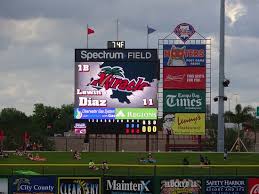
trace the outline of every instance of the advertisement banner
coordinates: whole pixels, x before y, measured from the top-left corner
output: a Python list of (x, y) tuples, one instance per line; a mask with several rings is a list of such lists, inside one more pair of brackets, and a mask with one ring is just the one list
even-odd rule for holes
[(101, 194), (101, 181), (100, 183), (101, 178), (97, 177), (59, 177), (58, 180), (58, 194), (67, 194), (71, 193), (80, 194)]
[(115, 119), (115, 108), (75, 108), (74, 111), (74, 119)]
[(179, 135), (205, 135), (205, 113), (175, 113), (174, 116), (172, 124), (172, 129), (174, 134)]
[(164, 67), (163, 72), (163, 88), (166, 89), (200, 89), (205, 90), (206, 88), (206, 68), (204, 67), (187, 67), (189, 68), (183, 67), (174, 67), (176, 68), (168, 67)]
[(184, 67), (191, 66), (197, 67), (198, 66), (205, 66), (206, 64), (206, 45), (204, 44), (172, 44), (164, 44), (163, 47), (163, 65), (166, 66), (172, 67), (173, 66), (180, 66)]
[(0, 194), (8, 194), (8, 178), (0, 178)]
[(83, 63), (76, 63), (75, 68), (75, 100), (74, 104), (75, 108), (143, 108), (157, 108), (157, 95), (158, 73), (157, 63), (151, 62), (87, 62)]
[(12, 177), (11, 180), (11, 193), (16, 194), (25, 194), (23, 193), (30, 194), (40, 193), (43, 194), (55, 194), (56, 192), (56, 178), (51, 176), (47, 177), (38, 177), (33, 176), (29, 177)]
[(246, 183), (245, 179), (230, 179), (226, 178), (228, 179), (207, 179), (205, 182), (205, 193), (208, 194), (245, 194), (246, 192)]
[(191, 179), (185, 178), (187, 179), (179, 179), (161, 180), (160, 183), (160, 194), (201, 194), (202, 192), (202, 185), (201, 180), (195, 179)]
[(127, 119), (134, 120), (156, 120), (157, 118), (157, 109), (155, 108), (136, 108), (138, 109), (130, 108), (116, 108), (116, 114), (115, 118), (119, 120), (123, 120)]
[(206, 112), (206, 92), (203, 90), (164, 90), (163, 95), (163, 110), (165, 113), (172, 112), (176, 113), (177, 112), (185, 112), (183, 113), (190, 112)]
[(103, 185), (104, 191), (105, 194), (153, 194), (153, 185), (152, 178), (148, 178), (126, 177), (105, 177), (103, 181)]
[(74, 133), (77, 135), (82, 135), (86, 134), (87, 127), (85, 123), (74, 123)]
[(248, 181), (248, 194), (258, 194), (259, 192), (259, 178), (249, 178)]

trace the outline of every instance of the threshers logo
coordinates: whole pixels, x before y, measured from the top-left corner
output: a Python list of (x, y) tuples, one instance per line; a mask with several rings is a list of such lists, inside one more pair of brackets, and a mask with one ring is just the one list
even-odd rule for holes
[(16, 185), (16, 191), (20, 191), (21, 187), (21, 185), (30, 185), (30, 180), (26, 178), (19, 178), (15, 180), (13, 184), (14, 185)]
[(106, 90), (110, 89), (117, 90), (125, 92), (133, 92), (138, 90), (142, 90), (146, 87), (150, 87), (151, 86), (149, 82), (145, 81), (145, 78), (141, 77), (138, 77), (136, 81), (135, 79), (130, 80), (124, 76), (124, 71), (122, 67), (117, 66), (113, 67), (108, 66), (102, 68), (100, 73), (98, 74), (99, 78), (92, 81), (91, 81), (90, 85), (96, 88), (105, 88)]
[(174, 33), (184, 42), (186, 42), (195, 32), (195, 30), (193, 26), (187, 23), (183, 23), (179, 24), (174, 30)]

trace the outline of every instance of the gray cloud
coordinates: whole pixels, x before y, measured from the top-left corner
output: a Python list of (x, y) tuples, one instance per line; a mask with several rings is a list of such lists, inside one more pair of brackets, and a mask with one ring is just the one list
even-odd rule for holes
[[(126, 41), (126, 48), (146, 48), (146, 24), (158, 30), (150, 36), (150, 47), (157, 48), (158, 40), (169, 34), (177, 24), (184, 22), (192, 23), (196, 30), (204, 36), (213, 38), (212, 45), (212, 97), (217, 96), (218, 92), (218, 54), (219, 32), (219, 1), (211, 0), (165, 0), (161, 1), (153, 0), (134, 0), (130, 1), (122, 0), (78, 0), (74, 1), (64, 0), (47, 0), (43, 1), (25, 0), (0, 1), (0, 74), (1, 78), (0, 87), (0, 109), (6, 107), (15, 107), (30, 114), (34, 103), (40, 102), (54, 106), (73, 102), (73, 89), (74, 79), (73, 75), (74, 49), (86, 47), (86, 25), (88, 24), (95, 29), (95, 34), (89, 36), (89, 47), (98, 48), (106, 47), (106, 41), (116, 39), (116, 19), (119, 18), (119, 38)], [(231, 86), (226, 92), (239, 93), (241, 102), (255, 104), (256, 100), (250, 96), (259, 96), (259, 91), (255, 90), (259, 81), (256, 77), (257, 69), (257, 59), (259, 28), (257, 16), (257, 12), (259, 5), (257, 0), (242, 0), (242, 5), (246, 8), (246, 13), (238, 18), (234, 24), (230, 26), (230, 20), (226, 18), (226, 76), (231, 79)], [(213, 112), (217, 112), (217, 104), (213, 103)]]

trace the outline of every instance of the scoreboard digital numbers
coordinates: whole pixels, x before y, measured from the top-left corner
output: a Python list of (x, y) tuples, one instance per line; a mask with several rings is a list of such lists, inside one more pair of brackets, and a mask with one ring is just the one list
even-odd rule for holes
[(86, 123), (86, 130), (90, 133), (121, 133), (132, 134), (157, 133), (157, 128), (156, 124), (157, 118), (157, 88), (159, 76), (159, 61), (156, 49), (75, 49), (75, 67), (74, 116), (75, 122), (82, 122)]
[(107, 48), (110, 49), (125, 49), (125, 41), (107, 41)]

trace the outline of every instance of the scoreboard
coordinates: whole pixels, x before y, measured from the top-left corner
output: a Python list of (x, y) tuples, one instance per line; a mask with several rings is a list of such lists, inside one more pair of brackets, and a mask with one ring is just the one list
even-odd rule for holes
[(84, 122), (86, 125), (86, 130), (90, 133), (124, 133), (129, 134), (154, 133), (157, 131), (156, 127), (158, 102), (157, 101), (157, 88), (159, 77), (159, 61), (156, 49), (119, 49), (114, 48), (110, 49), (75, 49), (75, 80), (74, 103), (74, 115), (75, 123), (80, 123)]

